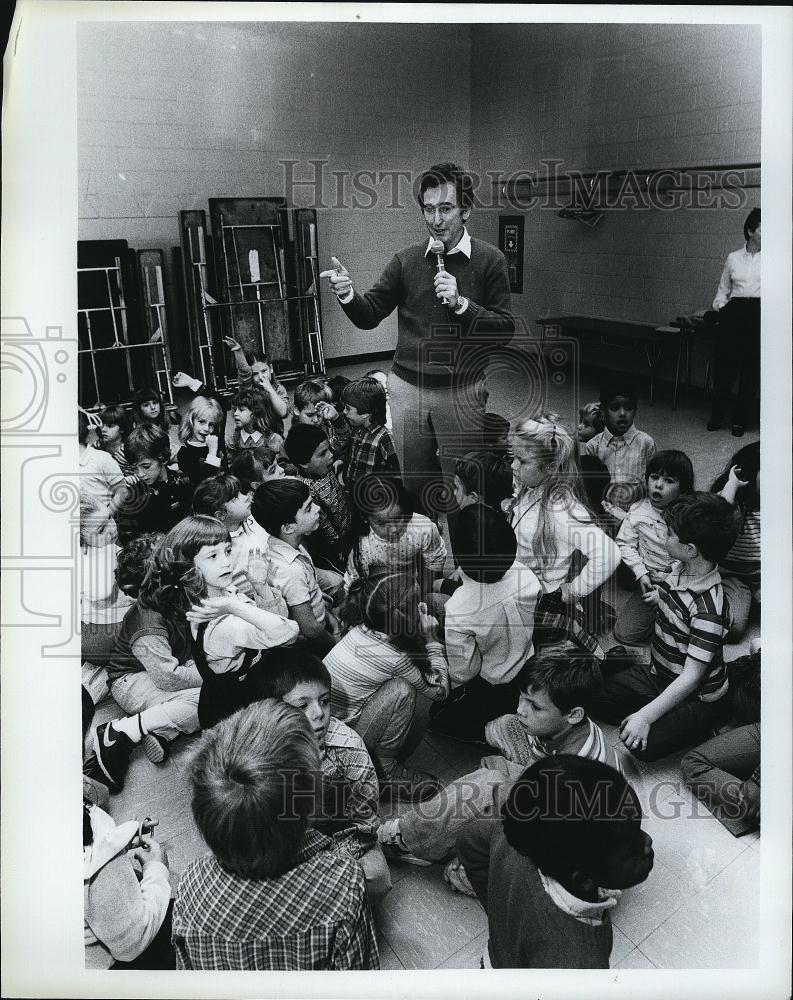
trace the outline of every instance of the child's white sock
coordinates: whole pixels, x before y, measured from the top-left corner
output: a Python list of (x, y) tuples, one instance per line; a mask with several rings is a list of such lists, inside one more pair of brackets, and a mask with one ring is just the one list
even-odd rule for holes
[(138, 714), (120, 719), (113, 720), (110, 727), (117, 732), (123, 733), (135, 744), (139, 743), (146, 734), (143, 727), (140, 714)]

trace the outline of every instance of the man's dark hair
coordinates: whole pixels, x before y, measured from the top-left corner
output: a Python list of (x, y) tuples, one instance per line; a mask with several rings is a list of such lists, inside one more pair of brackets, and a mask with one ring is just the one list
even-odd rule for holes
[(419, 203), (423, 208), (423, 196), (427, 190), (439, 187), (446, 183), (453, 183), (455, 187), (459, 206), (463, 209), (470, 209), (473, 204), (473, 184), (471, 176), (456, 164), (449, 162), (444, 162), (432, 166), (421, 175), (419, 181), (418, 199)]
[(698, 491), (679, 498), (663, 511), (665, 521), (683, 543), (695, 545), (702, 556), (709, 561), (718, 563), (727, 555), (736, 540), (740, 524), (740, 512), (724, 498), (715, 494)]

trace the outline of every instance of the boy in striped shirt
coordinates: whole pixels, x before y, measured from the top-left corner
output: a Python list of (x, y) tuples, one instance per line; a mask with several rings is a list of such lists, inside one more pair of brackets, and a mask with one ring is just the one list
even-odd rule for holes
[(680, 498), (663, 511), (668, 528), (668, 552), (673, 561), (671, 573), (657, 585), (655, 629), (649, 666), (640, 663), (607, 678), (593, 715), (620, 726), (622, 742), (637, 758), (650, 761), (707, 739), (721, 722), (728, 683), (722, 650), (730, 625), (730, 611), (717, 566), (733, 545), (738, 532), (738, 514), (724, 498), (710, 493), (697, 492)]
[[(609, 744), (599, 726), (587, 716), (588, 707), (602, 683), (600, 668), (592, 655), (570, 643), (544, 649), (523, 667), (521, 692), (516, 714), (503, 716), (488, 723), (485, 731), (487, 742), (500, 750), (502, 754), (483, 757), (478, 770), (456, 780), (416, 808), (382, 824), (377, 834), (388, 858), (421, 865), (445, 858), (452, 852), (458, 835), (479, 817), (488, 816), (497, 819), (512, 786), (528, 766), (549, 756), (572, 754), (600, 761), (621, 771), (620, 757)], [(457, 858), (448, 862), (444, 875), (452, 888), (474, 896)]]

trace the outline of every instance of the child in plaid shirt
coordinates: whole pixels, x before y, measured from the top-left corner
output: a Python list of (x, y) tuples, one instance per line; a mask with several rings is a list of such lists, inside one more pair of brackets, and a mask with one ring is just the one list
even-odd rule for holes
[(391, 889), (390, 875), (384, 854), (377, 841), (376, 832), (379, 825), (379, 785), (373, 762), (361, 737), (347, 725), (331, 715), (331, 677), (328, 669), (320, 659), (304, 649), (285, 650), (257, 679), (257, 693), (259, 698), (274, 698), (303, 711), (318, 742), (323, 783), (323, 801), (322, 816), (313, 822), (314, 828), (326, 834), (358, 860), (364, 872), (370, 900), (378, 899)]
[(191, 766), (192, 810), (197, 827), (212, 853), (190, 863), (181, 879), (174, 904), (172, 925), (177, 969), (265, 971), (379, 969), (379, 957), (363, 872), (355, 859), (335, 848), (334, 841), (308, 826), (314, 811), (319, 754), (316, 739), (304, 714), (289, 705), (269, 700), (248, 706), (206, 732)]
[(345, 486), (353, 497), (357, 483), (367, 474), (389, 472), (400, 475), (400, 468), (392, 437), (386, 426), (386, 395), (382, 385), (375, 378), (362, 378), (350, 383), (343, 391), (346, 417), (353, 429), (352, 441), (344, 475)]

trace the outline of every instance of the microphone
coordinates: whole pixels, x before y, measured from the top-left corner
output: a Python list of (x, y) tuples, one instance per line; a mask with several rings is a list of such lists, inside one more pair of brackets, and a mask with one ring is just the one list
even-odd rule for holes
[[(442, 241), (438, 240), (433, 240), (431, 246), (431, 252), (436, 255), (437, 263), (437, 271), (441, 272), (445, 270), (444, 257), (444, 245)], [(448, 306), (449, 302), (445, 297), (441, 300), (443, 305)]]

